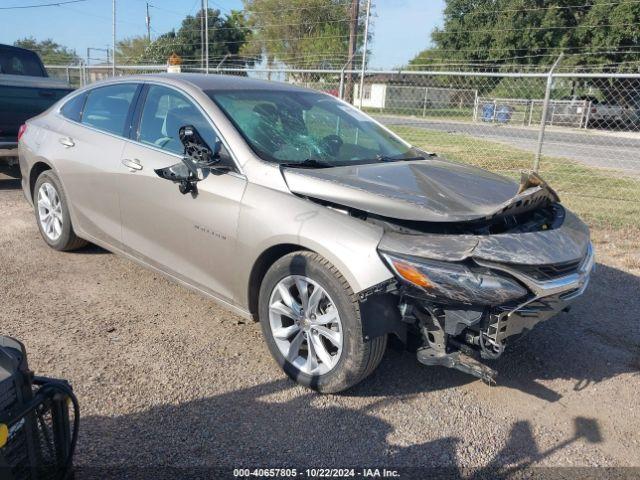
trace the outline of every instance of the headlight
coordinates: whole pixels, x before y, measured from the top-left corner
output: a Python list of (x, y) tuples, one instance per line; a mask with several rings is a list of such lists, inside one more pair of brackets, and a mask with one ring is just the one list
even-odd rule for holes
[(434, 298), (448, 303), (455, 302), (479, 305), (496, 305), (520, 298), (527, 294), (527, 290), (515, 281), (486, 270), (473, 271), (465, 266), (460, 264), (423, 259), (411, 259), (381, 252), (381, 255), (399, 278), (422, 289), (426, 294)]

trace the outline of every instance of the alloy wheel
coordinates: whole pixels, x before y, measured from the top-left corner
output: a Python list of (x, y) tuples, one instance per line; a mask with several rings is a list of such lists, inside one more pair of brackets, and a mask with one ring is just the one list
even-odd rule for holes
[(323, 287), (313, 280), (305, 276), (292, 275), (282, 279), (272, 291), (269, 303), (269, 320), (272, 335), (278, 348), (286, 360), (302, 372), (309, 375), (323, 375), (332, 370), (338, 362), (342, 353), (343, 341), (343, 331), (338, 310), (330, 296)]
[(51, 183), (45, 182), (40, 187), (38, 191), (37, 200), (38, 215), (41, 228), (48, 239), (54, 242), (59, 238), (62, 233), (63, 220), (62, 209), (60, 198), (56, 189)]

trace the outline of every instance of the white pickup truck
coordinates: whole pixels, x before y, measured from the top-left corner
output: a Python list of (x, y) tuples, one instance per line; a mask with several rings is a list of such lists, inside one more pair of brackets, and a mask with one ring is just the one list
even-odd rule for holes
[(571, 99), (587, 102), (590, 109), (586, 116), (590, 126), (611, 127), (620, 126), (628, 120), (629, 115), (629, 111), (626, 107), (602, 102), (592, 96), (579, 96)]

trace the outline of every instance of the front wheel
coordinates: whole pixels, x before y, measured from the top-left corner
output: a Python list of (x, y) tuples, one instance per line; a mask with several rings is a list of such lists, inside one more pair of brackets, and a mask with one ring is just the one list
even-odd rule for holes
[(364, 342), (358, 301), (347, 281), (332, 264), (318, 254), (311, 252), (294, 252), (276, 261), (266, 274), (261, 286), (259, 301), (259, 316), (264, 336), (272, 355), (288, 376), (303, 385), (325, 393), (340, 392), (360, 382), (378, 366), (386, 349), (386, 336)]

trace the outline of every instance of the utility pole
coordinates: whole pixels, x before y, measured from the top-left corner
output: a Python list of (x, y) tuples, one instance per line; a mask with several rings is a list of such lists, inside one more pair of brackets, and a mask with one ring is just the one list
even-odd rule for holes
[(359, 19), (359, 0), (351, 0), (350, 11), (349, 33), (348, 58), (345, 69), (350, 71), (347, 76), (346, 91), (343, 99), (349, 103), (352, 103), (353, 97), (353, 60), (357, 50), (357, 39)]
[(115, 77), (116, 73), (116, 0), (112, 0), (112, 40), (113, 57), (112, 62), (112, 76)]
[(367, 6), (365, 27), (364, 38), (364, 42), (362, 60), (361, 73), (359, 91), (359, 107), (362, 111), (364, 92), (364, 77), (365, 73), (367, 52), (368, 44), (368, 34), (369, 24), (370, 20), (371, 0), (367, 0)]
[(147, 39), (150, 44), (151, 41), (151, 18), (149, 12), (149, 4), (147, 1), (146, 6), (146, 17), (147, 35)]
[(204, 69), (204, 0), (201, 0), (200, 19), (200, 26), (201, 48), (201, 59), (200, 57), (201, 63), (201, 68)]
[(204, 0), (205, 6), (205, 73), (208, 74), (209, 72), (209, 36), (208, 13), (208, 0)]

